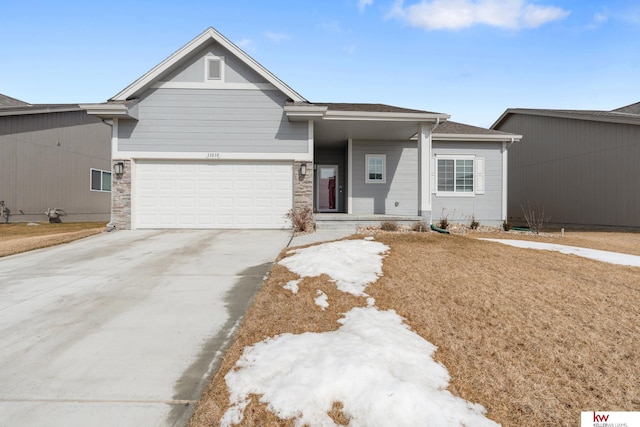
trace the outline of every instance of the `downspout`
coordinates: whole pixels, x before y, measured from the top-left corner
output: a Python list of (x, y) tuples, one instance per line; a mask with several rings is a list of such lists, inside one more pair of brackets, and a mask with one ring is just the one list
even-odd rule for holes
[[(430, 207), (431, 205), (429, 224), (431, 227), (433, 224), (433, 204), (431, 186), (435, 184), (431, 182), (431, 177), (435, 171), (430, 171), (429, 182), (430, 183), (428, 191), (430, 200)], [(432, 154), (433, 132), (436, 129), (440, 122), (440, 118), (436, 116), (436, 122), (434, 126), (432, 127), (431, 132), (431, 144), (429, 161), (430, 163), (430, 168), (431, 166), (431, 162), (432, 162), (431, 158)]]

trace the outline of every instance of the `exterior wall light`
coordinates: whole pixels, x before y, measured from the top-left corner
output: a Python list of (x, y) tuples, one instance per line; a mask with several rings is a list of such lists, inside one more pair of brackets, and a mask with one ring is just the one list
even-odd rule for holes
[(305, 176), (306, 175), (306, 171), (307, 167), (306, 163), (302, 163), (300, 167), (300, 174), (301, 176)]
[(114, 173), (117, 175), (122, 175), (124, 172), (124, 163), (122, 162), (118, 162), (114, 164)]

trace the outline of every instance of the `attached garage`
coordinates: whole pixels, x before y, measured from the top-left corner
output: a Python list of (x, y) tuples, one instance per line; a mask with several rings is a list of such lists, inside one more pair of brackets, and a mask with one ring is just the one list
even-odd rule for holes
[(137, 160), (135, 164), (135, 174), (134, 215), (136, 228), (164, 228), (277, 229), (290, 227), (284, 215), (292, 208), (293, 192), (293, 162), (231, 161), (180, 161)]

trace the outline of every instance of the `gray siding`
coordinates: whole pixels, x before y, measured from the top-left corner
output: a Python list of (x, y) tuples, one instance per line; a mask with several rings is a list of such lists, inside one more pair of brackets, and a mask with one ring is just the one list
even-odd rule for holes
[(129, 120), (121, 120), (119, 126), (119, 150), (124, 151), (150, 151), (182, 152), (303, 153), (308, 151), (308, 131), (306, 122), (289, 122), (284, 113), (286, 96), (278, 91), (216, 89), (150, 89), (141, 100), (139, 104), (139, 121)]
[[(346, 146), (339, 146), (341, 147), (329, 148), (316, 148), (314, 155), (314, 165), (338, 165), (338, 186), (342, 188), (342, 192), (338, 191), (337, 201), (338, 203), (338, 212), (346, 212), (345, 199), (348, 180), (346, 166)], [(314, 209), (316, 206), (316, 199), (314, 196)], [(313, 182), (318, 182), (315, 178)], [(314, 194), (316, 194), (315, 189), (314, 187)]]
[(219, 45), (212, 42), (192, 55), (176, 69), (166, 75), (161, 77), (159, 81), (168, 82), (166, 81), (200, 83), (205, 81), (205, 62), (204, 57), (211, 55), (219, 57), (224, 57), (225, 67), (224, 71), (225, 77), (225, 81), (231, 83), (267, 83), (266, 79), (248, 67), (228, 51)]
[(62, 208), (70, 215), (62, 221), (95, 221), (108, 220), (110, 215), (110, 193), (90, 191), (90, 168), (110, 171), (110, 147), (111, 128), (99, 119), (80, 112), (53, 113), (0, 117), (0, 198), (11, 211), (10, 222), (31, 221), (46, 221), (44, 211), (49, 207)]
[[(353, 141), (352, 153), (353, 181), (352, 186), (353, 214), (364, 214), (409, 215), (413, 216), (418, 215), (417, 142), (377, 141)], [(387, 176), (385, 184), (365, 183), (365, 158), (366, 154), (386, 154), (386, 170)]]
[(544, 208), (552, 223), (565, 225), (592, 226), (640, 227), (640, 198), (638, 188), (640, 184), (640, 126), (550, 117), (517, 114), (509, 116), (498, 129), (523, 135), (522, 141), (513, 145), (509, 150), (509, 189), (508, 216), (512, 222), (522, 221), (522, 207), (530, 203)]
[(502, 224), (502, 143), (488, 142), (455, 142), (433, 141), (432, 155), (474, 155), (479, 158), (485, 158), (485, 194), (476, 194), (471, 197), (448, 197), (432, 195), (432, 217), (434, 224), (444, 215), (448, 215), (449, 222), (468, 223), (472, 215), (483, 225), (495, 226)]

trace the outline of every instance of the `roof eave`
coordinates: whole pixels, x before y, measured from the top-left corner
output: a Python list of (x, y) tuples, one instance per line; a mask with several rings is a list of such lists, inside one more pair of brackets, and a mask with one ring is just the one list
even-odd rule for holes
[(430, 123), (441, 122), (450, 118), (451, 115), (435, 113), (420, 113), (398, 112), (378, 112), (356, 111), (336, 111), (328, 110), (322, 119), (329, 120), (344, 120), (367, 121), (389, 121), (400, 122), (404, 121), (411, 122), (426, 122)]
[(490, 128), (492, 129), (496, 129), (506, 120), (509, 115), (515, 114), (562, 118), (568, 119), (603, 122), (629, 124), (636, 125), (640, 125), (640, 116), (636, 117), (629, 117), (622, 115), (624, 113), (618, 113), (621, 115), (596, 115), (583, 113), (579, 110), (572, 112), (535, 109), (523, 109), (516, 108), (512, 109), (507, 109)]
[(129, 119), (138, 120), (138, 109), (137, 104), (131, 105), (111, 103), (105, 103), (101, 104), (81, 104), (80, 108), (88, 112), (87, 114), (96, 116), (105, 119), (112, 119), (116, 118), (121, 119)]
[(444, 141), (475, 141), (498, 142), (516, 142), (522, 140), (522, 135), (509, 134), (505, 135), (477, 134), (449, 134), (435, 133), (431, 136), (433, 140)]
[(24, 115), (41, 114), (52, 113), (69, 112), (80, 111), (83, 109), (77, 105), (72, 105), (68, 106), (63, 106), (55, 107), (57, 106), (43, 107), (34, 106), (26, 107), (10, 107), (0, 108), (0, 116), (9, 116)]

